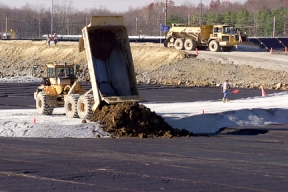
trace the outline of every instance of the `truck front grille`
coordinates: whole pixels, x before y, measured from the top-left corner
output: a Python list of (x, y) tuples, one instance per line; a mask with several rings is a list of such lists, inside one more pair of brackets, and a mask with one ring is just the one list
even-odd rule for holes
[(229, 40), (229, 36), (222, 36), (222, 42), (230, 41)]

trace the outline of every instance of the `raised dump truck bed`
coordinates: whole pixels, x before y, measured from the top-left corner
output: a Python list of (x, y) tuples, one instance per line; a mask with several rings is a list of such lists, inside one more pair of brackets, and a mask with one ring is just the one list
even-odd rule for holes
[(82, 29), (84, 43), (89, 71), (94, 103), (92, 109), (93, 111), (103, 102), (110, 104), (121, 102), (134, 101), (139, 101), (140, 99), (138, 92), (134, 67), (128, 35), (124, 24), (124, 20), (122, 16), (92, 16), (90, 24)]

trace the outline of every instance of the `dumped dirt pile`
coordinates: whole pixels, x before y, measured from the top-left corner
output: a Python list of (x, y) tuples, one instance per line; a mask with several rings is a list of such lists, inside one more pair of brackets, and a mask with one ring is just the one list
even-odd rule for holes
[(116, 137), (131, 137), (150, 138), (154, 138), (158, 137), (163, 138), (169, 138), (183, 136), (189, 136), (190, 132), (184, 129), (181, 130), (172, 128), (169, 124), (166, 123), (162, 117), (153, 112), (148, 108), (136, 102), (129, 102), (127, 103), (120, 103), (113, 105), (105, 105), (98, 109), (96, 111), (91, 121), (96, 122), (100, 122), (103, 126), (102, 128), (109, 133)]

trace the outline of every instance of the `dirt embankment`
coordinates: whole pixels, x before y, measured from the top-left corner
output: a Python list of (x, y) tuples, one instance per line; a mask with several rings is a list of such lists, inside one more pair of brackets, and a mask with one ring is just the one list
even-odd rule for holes
[[(131, 47), (134, 63), (137, 81), (140, 82), (158, 84), (168, 84), (188, 86), (219, 86), (226, 78), (230, 79), (234, 87), (245, 88), (258, 88), (261, 84), (267, 89), (288, 89), (288, 73), (283, 71), (277, 71), (272, 69), (254, 68), (250, 65), (223, 64), (203, 59), (193, 58), (187, 58), (187, 53), (173, 49), (165, 48), (159, 44), (141, 43), (131, 43)], [(58, 46), (51, 45), (49, 49), (45, 41), (1, 41), (0, 43), (0, 76), (32, 75), (32, 67), (37, 66), (35, 73), (36, 76), (44, 76), (45, 67), (46, 63), (62, 63), (60, 62), (73, 63), (79, 65), (80, 73), (86, 64), (85, 52), (78, 52), (78, 42), (59, 42)], [(86, 73), (87, 80), (89, 75)]]
[(35, 66), (37, 67), (36, 76), (44, 75), (43, 72), (47, 63), (63, 63), (61, 62), (73, 63), (83, 65), (85, 62), (85, 56), (84, 52), (79, 53), (77, 43), (73, 42), (58, 43), (60, 44), (56, 46), (52, 44), (49, 48), (45, 41), (5, 41), (1, 40), (0, 43), (0, 64), (0, 76), (32, 75), (32, 67)]

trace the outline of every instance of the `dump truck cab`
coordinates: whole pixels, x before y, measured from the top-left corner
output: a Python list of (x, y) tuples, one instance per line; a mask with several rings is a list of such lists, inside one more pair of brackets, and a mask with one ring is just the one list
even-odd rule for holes
[(74, 72), (74, 65), (70, 64), (62, 63), (58, 64), (48, 64), (46, 65), (47, 69), (47, 74), (45, 78), (45, 83), (46, 85), (50, 85), (61, 86), (69, 84), (70, 85), (74, 83), (77, 79)]
[(85, 93), (85, 89), (78, 84), (77, 81), (78, 80), (74, 72), (74, 64), (61, 63), (57, 64), (46, 64), (46, 77), (43, 77), (44, 84), (41, 84), (34, 93), (34, 98), (36, 101), (36, 107), (39, 114), (50, 115), (55, 107), (63, 107), (65, 103), (65, 98), (69, 95), (77, 94), (81, 94)]
[[(220, 50), (220, 46), (224, 51), (229, 51), (234, 48), (234, 46), (240, 43), (239, 39), (239, 35), (234, 27), (226, 25), (216, 25), (211, 27), (213, 27), (213, 33), (210, 34), (209, 43), (209, 45), (212, 40), (216, 40), (216, 43), (217, 41), (219, 45), (219, 49), (214, 51), (218, 51)], [(213, 51), (213, 47), (208, 47), (210, 48), (208, 49), (212, 48)], [(214, 48), (215, 50), (215, 47)]]

